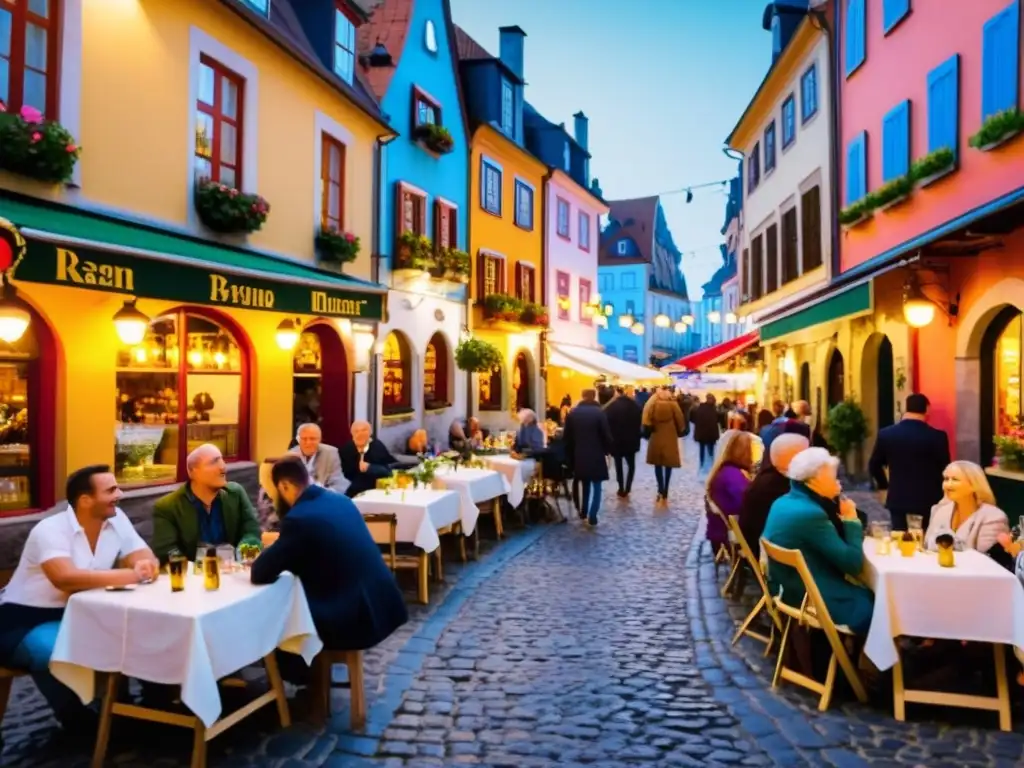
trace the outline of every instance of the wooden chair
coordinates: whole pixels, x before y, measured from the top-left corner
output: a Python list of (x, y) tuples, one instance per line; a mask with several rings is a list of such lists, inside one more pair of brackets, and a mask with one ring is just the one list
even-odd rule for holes
[[(739, 627), (732, 640), (732, 645), (736, 645), (740, 638), (745, 635), (766, 644), (764, 656), (768, 656), (774, 642), (776, 629), (780, 634), (783, 630), (782, 623), (767, 585), (761, 564), (754, 555), (740, 528), (738, 517), (726, 517), (732, 539), (736, 541), (738, 563), (745, 562), (753, 573), (761, 590), (761, 597)], [(766, 613), (771, 623), (769, 636), (751, 629), (751, 625), (762, 613)]]
[(14, 679), (29, 674), (21, 670), (17, 670), (0, 667), (0, 723), (3, 720), (9, 700), (12, 686)]
[(705, 500), (708, 510), (722, 520), (728, 535), (727, 545), (721, 548), (716, 552), (714, 561), (716, 568), (721, 563), (731, 564), (731, 568), (725, 583), (722, 588), (721, 595), (725, 597), (737, 576), (742, 560), (738, 553), (735, 539), (729, 521), (729, 516), (724, 513), (710, 497), (706, 495)]
[(320, 722), (325, 722), (330, 715), (330, 701), (332, 688), (339, 687), (333, 681), (333, 665), (342, 664), (347, 666), (350, 689), (350, 724), (353, 731), (365, 726), (366, 715), (365, 686), (363, 664), (363, 655), (361, 651), (332, 651), (324, 649), (315, 658), (313, 664), (314, 683), (312, 692), (314, 705), (313, 709), (314, 717)]
[(398, 554), (396, 537), (397, 527), (397, 516), (393, 513), (369, 513), (362, 516), (375, 542), (385, 549), (382, 554), (387, 565), (394, 572), (401, 570), (415, 570), (417, 574), (418, 600), (425, 605), (429, 602), (429, 555), (422, 551), (413, 555)]
[[(785, 680), (820, 694), (818, 709), (822, 711), (828, 710), (834, 691), (837, 667), (841, 668), (860, 703), (867, 703), (867, 693), (840, 636), (853, 636), (853, 632), (846, 627), (837, 626), (833, 621), (801, 551), (781, 548), (762, 538), (761, 547), (769, 559), (782, 566), (793, 568), (799, 575), (805, 587), (805, 595), (799, 608), (790, 607), (778, 597), (774, 598), (775, 607), (785, 620), (772, 687), (777, 688), (781, 680)], [(825, 681), (821, 683), (786, 666), (785, 662), (789, 636), (794, 619), (798, 625), (824, 631), (832, 650)]]

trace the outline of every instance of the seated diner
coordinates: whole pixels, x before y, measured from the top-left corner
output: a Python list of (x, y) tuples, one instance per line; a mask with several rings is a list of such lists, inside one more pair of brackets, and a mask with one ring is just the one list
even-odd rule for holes
[(351, 431), (352, 439), (341, 448), (340, 455), (343, 473), (350, 483), (345, 495), (351, 498), (376, 487), (377, 480), (391, 476), (392, 466), (398, 462), (379, 439), (373, 438), (370, 424), (365, 421), (357, 421), (352, 424)]
[(993, 555), (998, 561), (1005, 551), (999, 542), (1000, 534), (1010, 533), (1007, 515), (997, 506), (992, 489), (982, 468), (973, 462), (965, 461), (953, 461), (943, 471), (943, 499), (932, 507), (930, 519), (925, 536), (925, 547), (931, 550), (936, 549), (936, 538), (943, 533), (951, 533), (962, 547)]

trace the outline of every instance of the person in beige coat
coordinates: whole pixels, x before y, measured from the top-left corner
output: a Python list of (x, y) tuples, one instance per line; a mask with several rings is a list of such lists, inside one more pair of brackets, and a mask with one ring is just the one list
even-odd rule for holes
[(670, 390), (662, 389), (655, 394), (644, 410), (643, 419), (644, 432), (648, 439), (647, 463), (654, 466), (658, 490), (656, 506), (667, 507), (668, 488), (672, 469), (681, 467), (679, 440), (685, 429), (685, 419)]
[(932, 507), (930, 520), (925, 537), (925, 547), (931, 550), (936, 549), (936, 538), (943, 533), (951, 533), (964, 547), (986, 553), (998, 542), (1000, 535), (1009, 533), (1008, 516), (996, 506), (994, 495), (982, 468), (973, 462), (963, 461), (954, 461), (947, 466), (943, 473), (943, 500)]

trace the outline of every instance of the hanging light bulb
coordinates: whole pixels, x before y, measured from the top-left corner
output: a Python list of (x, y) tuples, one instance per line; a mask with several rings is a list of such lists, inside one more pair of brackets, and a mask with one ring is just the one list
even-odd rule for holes
[(726, 324), (737, 324), (737, 318), (736, 314), (732, 312), (728, 312), (725, 317)]
[(31, 317), (23, 302), (16, 295), (13, 286), (5, 282), (0, 291), (0, 340), (12, 345), (22, 338), (30, 323)]
[(674, 331), (677, 333), (682, 333), (686, 331), (687, 325), (681, 321), (677, 321), (674, 325)]
[(633, 315), (628, 312), (619, 316), (619, 324), (621, 328), (628, 329), (632, 327), (634, 323), (634, 319)]
[(633, 334), (638, 336), (643, 335), (645, 331), (645, 327), (643, 323), (639, 322), (635, 322), (630, 329)]
[(122, 343), (128, 346), (135, 346), (142, 343), (149, 328), (150, 318), (136, 308), (136, 299), (125, 300), (122, 307), (115, 314), (112, 319), (118, 336)]
[(719, 323), (721, 319), (721, 315), (719, 311), (715, 310), (708, 313), (707, 318), (709, 322), (715, 324)]
[(692, 326), (696, 320), (692, 314), (686, 314), (681, 317), (681, 321), (688, 326)]
[(294, 321), (290, 319), (284, 319), (278, 326), (276, 332), (276, 341), (280, 349), (287, 351), (293, 350), (299, 341), (300, 333)]
[(672, 325), (670, 317), (666, 314), (662, 313), (657, 315), (654, 319), (654, 323), (656, 327), (663, 328), (668, 328)]
[(198, 368), (202, 366), (204, 359), (202, 349), (194, 348), (188, 352), (187, 359), (190, 365), (194, 368)]
[(924, 295), (916, 276), (912, 276), (904, 286), (903, 305), (904, 317), (908, 325), (914, 328), (921, 328), (927, 326), (934, 320), (936, 305)]

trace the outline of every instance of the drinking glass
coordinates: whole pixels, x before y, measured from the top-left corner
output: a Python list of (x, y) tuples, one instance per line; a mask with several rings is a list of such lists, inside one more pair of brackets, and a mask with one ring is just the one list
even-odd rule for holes
[(919, 515), (907, 515), (907, 527), (909, 532), (913, 535), (917, 543), (919, 549), (923, 549), (923, 516)]
[(203, 575), (203, 563), (208, 549), (210, 545), (202, 542), (198, 544), (196, 555), (194, 562), (194, 575)]
[(871, 524), (871, 532), (872, 536), (876, 541), (876, 554), (889, 554), (891, 550), (891, 534), (890, 529), (891, 527), (889, 523), (876, 521)]
[(171, 588), (172, 592), (179, 592), (184, 590), (188, 565), (187, 559), (184, 555), (178, 554), (170, 556), (168, 564), (169, 570)]
[(229, 544), (223, 544), (217, 547), (217, 557), (220, 562), (220, 572), (229, 574), (234, 570), (235, 558), (235, 548)]

